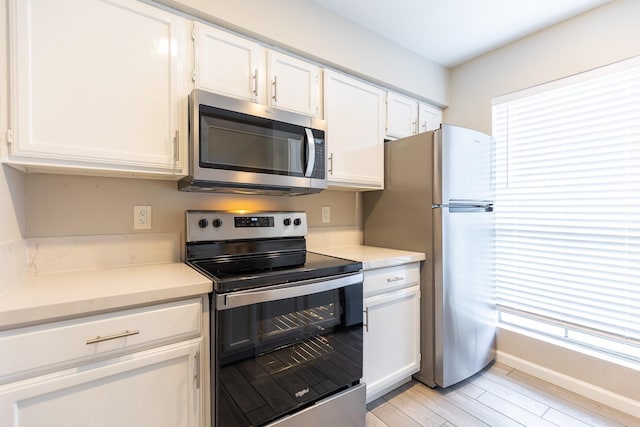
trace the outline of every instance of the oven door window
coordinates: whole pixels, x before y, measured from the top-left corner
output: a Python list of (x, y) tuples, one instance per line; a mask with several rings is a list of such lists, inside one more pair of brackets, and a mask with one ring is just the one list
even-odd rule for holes
[(217, 374), (216, 401), (218, 426), (245, 425), (258, 425), (272, 420), (358, 382), (362, 375), (362, 283), (335, 290), (299, 297), (244, 306), (217, 312), (217, 339), (216, 360)]
[(254, 172), (303, 177), (305, 172), (306, 158), (306, 144), (304, 127), (269, 120), (221, 110), (210, 115), (201, 111), (200, 118), (200, 167), (247, 172)]

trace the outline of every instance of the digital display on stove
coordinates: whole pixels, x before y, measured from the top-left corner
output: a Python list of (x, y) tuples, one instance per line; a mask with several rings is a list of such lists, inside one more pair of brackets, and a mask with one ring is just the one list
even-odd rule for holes
[(254, 227), (275, 227), (274, 217), (270, 216), (253, 216), (251, 217), (234, 217), (235, 223), (235, 228)]

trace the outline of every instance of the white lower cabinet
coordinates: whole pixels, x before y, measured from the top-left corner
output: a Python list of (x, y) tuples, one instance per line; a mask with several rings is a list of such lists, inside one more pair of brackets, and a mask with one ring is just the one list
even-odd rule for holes
[[(414, 277), (417, 264), (409, 269), (403, 269), (397, 267), (371, 271), (365, 271), (365, 297), (364, 302), (365, 318), (363, 379), (367, 387), (367, 403), (380, 397), (410, 379), (411, 375), (418, 371), (420, 366), (420, 294), (419, 277), (409, 281), (406, 277)], [(368, 272), (374, 281), (385, 280), (394, 289), (367, 297), (368, 282)], [(392, 286), (398, 282), (404, 282), (399, 286)]]
[(10, 427), (42, 426), (61, 427), (109, 427), (113, 426), (126, 427), (150, 426), (159, 427), (179, 427), (200, 426), (200, 401), (197, 388), (201, 340), (190, 341), (91, 364), (6, 385), (0, 387), (0, 425)]
[[(166, 427), (199, 427), (203, 425), (203, 411), (204, 367), (202, 325), (202, 306), (200, 300), (190, 300), (42, 325), (0, 333), (0, 347), (4, 359), (16, 368), (0, 375), (0, 425), (10, 427), (42, 426), (55, 427), (132, 427), (143, 426)], [(59, 359), (60, 348), (66, 348), (67, 360)], [(80, 344), (76, 345), (78, 334), (73, 332), (83, 333)], [(12, 363), (19, 358), (27, 362)], [(123, 330), (123, 321), (128, 326)]]

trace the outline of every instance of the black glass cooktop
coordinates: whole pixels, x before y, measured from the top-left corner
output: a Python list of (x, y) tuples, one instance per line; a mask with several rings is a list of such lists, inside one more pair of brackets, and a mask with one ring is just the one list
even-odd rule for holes
[(214, 292), (223, 293), (292, 282), (326, 277), (357, 272), (362, 269), (362, 263), (306, 251), (297, 251), (283, 254), (238, 255), (217, 257), (213, 259), (203, 259), (187, 261), (187, 263), (213, 280)]

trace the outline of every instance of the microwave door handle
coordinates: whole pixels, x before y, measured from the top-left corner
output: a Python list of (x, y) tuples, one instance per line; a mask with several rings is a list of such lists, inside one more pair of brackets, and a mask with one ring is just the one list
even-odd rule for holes
[(304, 177), (311, 177), (314, 168), (315, 162), (315, 141), (312, 130), (308, 128), (305, 128), (306, 140), (307, 138), (306, 151), (307, 163), (305, 172)]

